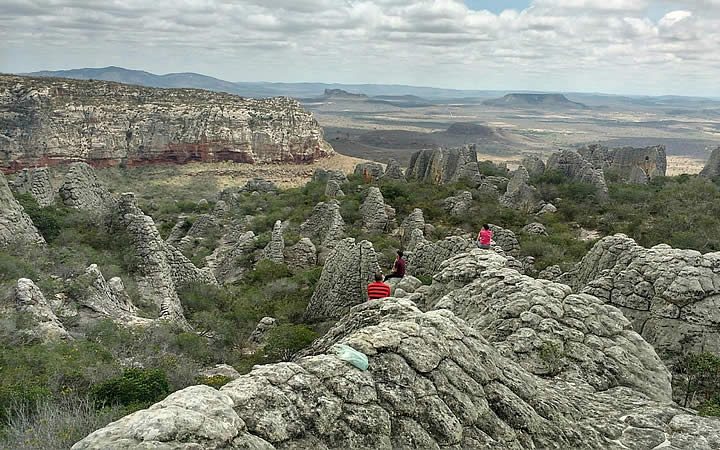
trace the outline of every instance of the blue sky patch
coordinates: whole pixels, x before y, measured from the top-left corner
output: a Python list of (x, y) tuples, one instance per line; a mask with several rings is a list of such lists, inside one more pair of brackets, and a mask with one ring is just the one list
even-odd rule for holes
[(473, 10), (487, 10), (497, 14), (507, 9), (511, 9), (522, 10), (528, 8), (530, 4), (530, 0), (465, 0), (466, 5)]

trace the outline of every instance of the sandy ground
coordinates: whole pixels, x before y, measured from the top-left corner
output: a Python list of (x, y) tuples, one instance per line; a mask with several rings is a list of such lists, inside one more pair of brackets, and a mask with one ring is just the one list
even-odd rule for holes
[(698, 174), (703, 168), (706, 161), (683, 156), (667, 156), (667, 165), (666, 176), (674, 176), (682, 174)]

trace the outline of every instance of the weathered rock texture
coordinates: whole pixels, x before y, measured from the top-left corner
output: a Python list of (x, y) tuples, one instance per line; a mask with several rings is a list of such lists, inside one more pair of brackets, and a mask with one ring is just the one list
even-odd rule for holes
[(231, 283), (242, 280), (247, 271), (251, 269), (253, 264), (252, 256), (257, 238), (252, 231), (246, 231), (241, 224), (236, 222), (231, 225), (229, 231), (222, 237), (218, 246), (212, 254), (206, 258), (206, 266), (213, 274), (219, 283), (224, 284)]
[(362, 218), (364, 228), (371, 233), (379, 233), (388, 231), (389, 219), (383, 197), (379, 188), (373, 186), (367, 189), (366, 199), (360, 207), (360, 214)]
[(284, 257), (289, 269), (294, 271), (308, 269), (314, 267), (317, 263), (317, 249), (309, 238), (302, 238), (294, 245), (284, 250)]
[(0, 172), (0, 248), (3, 248), (16, 245), (43, 245), (45, 241), (36, 228), (29, 216), (25, 213), (23, 208), (15, 199), (10, 189), (4, 176)]
[(340, 204), (334, 199), (327, 202), (321, 202), (315, 206), (310, 216), (300, 227), (301, 234), (324, 246), (331, 246), (333, 242), (340, 240), (343, 236), (345, 223), (340, 213)]
[(709, 159), (700, 173), (700, 176), (707, 177), (707, 178), (720, 176), (720, 145), (714, 149), (712, 151)]
[(372, 162), (366, 162), (355, 165), (354, 174), (358, 176), (362, 177), (365, 182), (373, 182), (379, 179), (384, 173), (384, 169), (382, 165), (378, 163)]
[(443, 204), (446, 211), (450, 214), (458, 217), (468, 215), (472, 206), (472, 194), (468, 191), (463, 191), (454, 196), (444, 199)]
[(88, 164), (81, 162), (72, 164), (70, 169), (66, 175), (63, 183), (59, 190), (59, 193), (65, 205), (69, 207), (87, 211), (96, 216), (101, 218), (115, 212), (117, 205), (117, 201), (107, 189), (99, 182), (93, 169)]
[(416, 207), (403, 221), (400, 227), (403, 245), (407, 247), (413, 236), (413, 232), (417, 229), (424, 233), (425, 222), (422, 210)]
[[(188, 251), (194, 248), (198, 245), (210, 235), (218, 230), (220, 226), (218, 219), (214, 215), (208, 214), (202, 214), (197, 216), (185, 235), (181, 237), (177, 243), (173, 242), (179, 232), (174, 229), (179, 225), (180, 222), (176, 223), (168, 238), (168, 243), (175, 245), (182, 251)], [(173, 231), (177, 231), (174, 236)]]
[(342, 317), (351, 307), (367, 300), (367, 285), (374, 281), (374, 275), (380, 268), (372, 243), (364, 240), (357, 244), (353, 238), (348, 238), (338, 242), (327, 258), (322, 273), (306, 311), (305, 316), (306, 320), (317, 320)]
[(21, 278), (17, 282), (14, 294), (15, 305), (15, 310), (26, 315), (26, 327), (16, 331), (30, 339), (42, 342), (48, 342), (66, 339), (70, 339), (71, 337), (52, 309), (50, 305), (39, 288), (35, 284), (31, 279)]
[(574, 181), (582, 183), (594, 185), (597, 189), (598, 198), (603, 199), (607, 199), (608, 195), (608, 191), (604, 176), (602, 169), (596, 169), (576, 151), (572, 150), (562, 150), (550, 156), (547, 163), (546, 171), (560, 171)]
[(611, 169), (621, 177), (624, 181), (638, 183), (642, 180), (640, 173), (644, 174), (646, 179), (651, 179), (657, 176), (666, 176), (667, 163), (665, 147), (661, 145), (642, 148), (627, 147), (617, 148), (610, 150), (606, 147), (595, 144), (578, 149), (578, 153), (596, 169)]
[(432, 276), (438, 269), (442, 262), (451, 257), (458, 254), (467, 252), (475, 246), (474, 242), (470, 239), (459, 236), (451, 236), (436, 242), (432, 242), (424, 238), (423, 232), (417, 228), (412, 231), (412, 237), (407, 246), (407, 272), (415, 276)]
[(530, 234), (534, 234), (547, 236), (548, 234), (544, 225), (538, 222), (534, 222), (527, 225), (522, 228), (522, 232)]
[(674, 362), (677, 357), (690, 352), (706, 351), (720, 353), (720, 252), (702, 254), (693, 250), (674, 249), (664, 244), (647, 249), (636, 244), (634, 240), (622, 234), (602, 238), (572, 271), (560, 278), (579, 291), (591, 294), (619, 308), (632, 323), (635, 330), (654, 346), (659, 355), (669, 363)]
[(248, 338), (248, 343), (255, 346), (262, 344), (267, 338), (267, 332), (272, 329), (277, 327), (277, 319), (270, 317), (263, 317), (257, 325), (256, 327)]
[(342, 191), (341, 186), (335, 179), (329, 179), (326, 185), (325, 196), (332, 198), (341, 198), (345, 196), (345, 193)]
[(532, 213), (541, 209), (544, 205), (540, 195), (536, 188), (529, 184), (529, 174), (525, 167), (521, 165), (515, 172), (512, 178), (508, 183), (506, 192), (500, 200), (500, 202), (503, 206), (521, 211), (527, 213)]
[(545, 164), (542, 159), (538, 156), (534, 155), (528, 155), (523, 158), (520, 163), (527, 171), (530, 177), (535, 177), (540, 176), (544, 173), (545, 169)]
[(412, 155), (409, 166), (405, 174), (408, 181), (418, 181), (436, 184), (454, 183), (462, 179), (467, 179), (476, 186), (480, 184), (481, 180), (477, 160), (477, 154), (475, 145), (470, 145), (459, 148), (426, 150), (418, 151)]
[(263, 253), (263, 257), (279, 264), (284, 264), (284, 253), (283, 253), (285, 246), (284, 242), (282, 221), (277, 220), (274, 225), (272, 232), (271, 240), (264, 249)]
[(399, 165), (395, 159), (391, 159), (387, 165), (383, 174), (380, 178), (380, 181), (406, 181), (405, 176), (402, 169)]
[(257, 100), (222, 93), (187, 89), (160, 89), (98, 81), (79, 81), (66, 79), (36, 78), (1, 75), (0, 80), (0, 114), (6, 118), (0, 125), (0, 142), (5, 154), (0, 160), (0, 169), (13, 171), (26, 167), (42, 165), (52, 166), (80, 160), (99, 167), (123, 163), (134, 165), (159, 162), (167, 163), (206, 162), (227, 160), (254, 163), (286, 162), (309, 162), (333, 153), (332, 147), (323, 140), (322, 129), (312, 115), (295, 100), (285, 97)]
[(334, 180), (341, 185), (348, 182), (346, 175), (341, 171), (332, 169), (316, 168), (314, 172), (312, 177), (311, 182), (326, 182), (330, 180)]
[(493, 233), (492, 238), (493, 244), (503, 249), (508, 254), (514, 255), (520, 250), (520, 245), (514, 232), (493, 224), (489, 224), (490, 229)]
[[(292, 362), (261, 366), (217, 390), (197, 385), (177, 392), (148, 409), (131, 414), (84, 438), (72, 450), (135, 448), (237, 448), (267, 449), (432, 448), (569, 448), (650, 449), (666, 442), (670, 448), (711, 448), (719, 444), (720, 423), (712, 419), (696, 417), (664, 400), (654, 400), (631, 387), (614, 387), (600, 392), (584, 380), (569, 382), (557, 377), (540, 378), (501, 354), (475, 329), (448, 310), (421, 312), (410, 301), (392, 298), (358, 305), (307, 351), (307, 355)], [(595, 350), (612, 362), (613, 352), (622, 353), (641, 348), (640, 365), (651, 372), (662, 366), (652, 351), (621, 339), (609, 350)], [(327, 353), (334, 343), (346, 343), (369, 356), (369, 369), (363, 372)], [(661, 399), (667, 392), (663, 383), (656, 383), (653, 398)], [(610, 322), (600, 329), (613, 329), (620, 314), (606, 316)], [(592, 311), (594, 304), (585, 305), (580, 297), (575, 311)]]
[(14, 181), (11, 186), (14, 191), (20, 194), (29, 194), (35, 199), (39, 206), (43, 207), (53, 205), (57, 194), (56, 190), (52, 186), (47, 168), (40, 168), (36, 169), (24, 169), (16, 176)]
[(277, 186), (274, 182), (267, 180), (262, 177), (254, 177), (247, 181), (247, 183), (238, 190), (241, 192), (250, 192), (248, 193), (256, 192), (263, 193), (274, 192), (278, 190)]

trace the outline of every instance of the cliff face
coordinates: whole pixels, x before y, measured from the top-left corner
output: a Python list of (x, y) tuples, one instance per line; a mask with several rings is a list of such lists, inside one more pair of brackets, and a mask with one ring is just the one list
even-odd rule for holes
[(94, 166), (106, 166), (118, 164), (181, 163), (196, 161), (210, 162), (228, 160), (253, 163), (288, 162), (305, 163), (332, 154), (333, 150), (323, 139), (323, 132), (316, 120), (294, 100), (282, 97), (267, 99), (247, 99), (224, 93), (185, 89), (158, 89), (109, 82), (11, 76), (2, 75), (0, 79), (0, 170), (11, 172), (30, 166), (63, 164), (74, 161), (85, 161)]

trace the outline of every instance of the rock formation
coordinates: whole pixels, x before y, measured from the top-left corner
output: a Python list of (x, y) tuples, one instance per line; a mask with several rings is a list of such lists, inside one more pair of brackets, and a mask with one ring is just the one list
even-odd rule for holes
[(530, 177), (536, 177), (540, 176), (544, 173), (545, 169), (545, 164), (539, 156), (535, 155), (528, 155), (521, 160), (520, 165), (524, 167), (527, 171)]
[(360, 214), (362, 218), (363, 226), (369, 233), (380, 233), (388, 231), (389, 220), (382, 194), (379, 188), (372, 186), (367, 189), (367, 195), (364, 202), (360, 207)]
[[(177, 247), (183, 251), (188, 251), (194, 248), (210, 235), (216, 231), (221, 226), (215, 216), (210, 214), (202, 214), (197, 216), (185, 235), (177, 243)], [(174, 244), (170, 239), (175, 237), (172, 232), (176, 228), (174, 227), (168, 239), (168, 243)]]
[(263, 193), (276, 192), (278, 189), (277, 185), (274, 182), (266, 180), (262, 177), (254, 177), (247, 181), (247, 183), (239, 189), (239, 192), (246, 192), (251, 193), (256, 192)]
[(322, 129), (312, 115), (295, 100), (285, 97), (266, 99), (245, 98), (223, 93), (186, 89), (161, 89), (97, 81), (79, 81), (66, 79), (36, 78), (2, 75), (0, 79), (0, 113), (10, 118), (0, 123), (0, 136), (5, 136), (3, 146), (6, 156), (0, 163), (0, 169), (14, 171), (25, 167), (43, 165), (53, 166), (83, 159), (95, 167), (120, 164), (135, 165), (158, 162), (167, 163), (230, 161), (256, 163), (286, 162), (305, 163), (335, 153), (323, 139)]
[(444, 209), (451, 215), (458, 217), (468, 215), (472, 206), (472, 194), (468, 191), (463, 191), (454, 196), (444, 199), (443, 204)]
[(661, 145), (642, 148), (627, 147), (617, 148), (610, 150), (606, 147), (595, 144), (578, 149), (578, 153), (596, 169), (610, 169), (621, 177), (624, 181), (638, 184), (642, 180), (641, 173), (649, 180), (657, 176), (666, 176), (667, 163), (665, 147)]
[(559, 279), (563, 273), (561, 268), (557, 265), (553, 265), (547, 267), (540, 272), (537, 277), (538, 278), (544, 279), (552, 281)]
[(632, 168), (631, 174), (628, 180), (629, 184), (648, 184), (649, 180), (647, 173), (643, 169), (636, 166)]
[(47, 168), (39, 168), (37, 169), (23, 169), (16, 177), (11, 186), (16, 193), (23, 194), (29, 194), (35, 199), (39, 206), (43, 207), (53, 205), (57, 194), (56, 190), (54, 190), (50, 181), (50, 176)]
[(334, 199), (327, 202), (321, 202), (314, 207), (310, 217), (300, 226), (300, 233), (325, 247), (333, 245), (333, 243), (343, 238), (345, 224), (340, 212), (340, 204)]
[(432, 276), (438, 269), (441, 263), (447, 259), (460, 253), (464, 253), (475, 247), (475, 243), (470, 238), (458, 236), (450, 236), (436, 242), (432, 242), (424, 238), (423, 233), (420, 228), (415, 228), (412, 232), (412, 237), (407, 246), (407, 272), (415, 276)]
[(424, 233), (425, 222), (422, 210), (416, 207), (405, 219), (400, 226), (402, 238), (402, 242), (404, 246), (407, 246), (413, 236), (413, 231), (417, 229)]
[(31, 279), (22, 278), (18, 280), (14, 293), (15, 309), (19, 313), (26, 315), (26, 325), (21, 330), (15, 330), (29, 339), (43, 342), (50, 342), (60, 340), (71, 339), (71, 337), (52, 309), (41, 291)]
[(345, 194), (342, 190), (340, 185), (337, 180), (333, 179), (328, 179), (325, 191), (325, 195), (330, 198), (341, 198), (345, 196)]
[(36, 228), (29, 216), (25, 213), (23, 208), (15, 199), (10, 189), (4, 176), (0, 172), (0, 249), (17, 245), (43, 245), (45, 241)]
[(562, 276), (561, 280), (570, 284), (577, 291), (591, 294), (620, 309), (631, 322), (635, 330), (654, 346), (659, 355), (670, 364), (679, 356), (691, 352), (707, 351), (720, 354), (720, 306), (718, 302), (720, 291), (720, 252), (702, 254), (693, 250), (674, 249), (664, 243), (648, 249), (636, 244), (634, 240), (622, 234), (602, 238), (572, 271)]
[(571, 150), (562, 150), (550, 156), (546, 167), (546, 171), (558, 171), (563, 173), (571, 179), (576, 182), (594, 185), (597, 189), (597, 195), (600, 200), (605, 200), (608, 196), (608, 191), (604, 176), (602, 169), (594, 169), (577, 151)]
[(378, 163), (372, 162), (364, 162), (356, 165), (354, 171), (354, 175), (359, 176), (367, 183), (377, 181), (384, 173), (384, 169), (382, 165)]
[(263, 317), (257, 325), (251, 334), (248, 339), (248, 343), (254, 346), (258, 346), (264, 343), (265, 340), (267, 340), (267, 332), (272, 329), (277, 327), (277, 319), (270, 317)]
[(506, 253), (514, 255), (519, 251), (520, 245), (514, 232), (493, 224), (489, 224), (490, 229), (493, 233), (492, 240), (495, 246), (499, 246)]
[(110, 214), (114, 213), (117, 207), (117, 201), (103, 185), (98, 181), (94, 171), (88, 164), (81, 162), (77, 162), (72, 164), (59, 191), (60, 196), (66, 206), (87, 211), (98, 218), (105, 218)]
[(357, 244), (353, 238), (340, 240), (327, 257), (322, 273), (306, 311), (305, 316), (306, 320), (338, 319), (352, 307), (367, 300), (366, 286), (374, 280), (374, 274), (380, 270), (372, 243), (363, 240)]
[(597, 144), (593, 144), (577, 149), (578, 153), (595, 169), (605, 169), (609, 167), (612, 161), (609, 154), (609, 150), (607, 147)]
[(720, 146), (719, 146), (712, 150), (710, 157), (705, 165), (703, 169), (700, 173), (700, 176), (709, 178), (714, 177), (720, 176)]
[(212, 367), (205, 369), (198, 374), (202, 377), (210, 378), (219, 376), (229, 378), (233, 380), (240, 377), (241, 375), (238, 371), (231, 366), (224, 364), (218, 364)]
[(335, 180), (340, 185), (348, 182), (346, 175), (341, 171), (332, 169), (316, 168), (314, 172), (312, 177), (311, 182), (326, 182), (330, 180)]
[(548, 203), (539, 210), (537, 214), (537, 215), (550, 214), (557, 212), (557, 208), (551, 203)]
[(273, 227), (271, 240), (263, 250), (263, 258), (268, 259), (278, 264), (284, 264), (284, 253), (283, 253), (285, 246), (284, 242), (282, 221), (277, 220)]
[(294, 245), (284, 250), (284, 256), (285, 262), (290, 270), (295, 271), (308, 269), (314, 267), (317, 263), (317, 249), (309, 238), (302, 238)]
[[(613, 308), (588, 301), (585, 296), (539, 298), (536, 310), (546, 301), (548, 309), (535, 314), (548, 326), (558, 319), (542, 317), (556, 313), (596, 315), (608, 321), (585, 333), (564, 324), (571, 337), (597, 336), (597, 345), (587, 350), (623, 371), (617, 378), (630, 380), (630, 386), (616, 386), (611, 376), (600, 369), (598, 381), (607, 375), (608, 388), (598, 390), (580, 374), (570, 382), (556, 376), (538, 377), (501, 353), (476, 330), (446, 308), (422, 313), (411, 301), (399, 299), (366, 302), (356, 307), (296, 361), (255, 367), (252, 371), (216, 390), (206, 386), (193, 386), (177, 392), (148, 409), (135, 412), (84, 438), (72, 450), (179, 447), (276, 449), (281, 448), (515, 448), (654, 448), (662, 444), (672, 448), (711, 448), (720, 444), (720, 423), (710, 418), (696, 417), (668, 402), (667, 378), (646, 376), (647, 385), (635, 389), (643, 374), (662, 374), (664, 368), (652, 350), (630, 331), (625, 330), (622, 315)], [(369, 369), (364, 372), (328, 353), (334, 343), (347, 344), (369, 356)], [(511, 300), (504, 297), (508, 303), (494, 305), (516, 315)], [(618, 340), (610, 347), (604, 347), (614, 336)], [(586, 375), (592, 380), (592, 369)]]
[(245, 273), (251, 269), (253, 264), (252, 256), (257, 238), (252, 231), (245, 231), (244, 226), (236, 222), (230, 225), (229, 230), (221, 239), (216, 249), (210, 256), (206, 258), (206, 266), (213, 274), (219, 283), (223, 284), (227, 284), (239, 281), (244, 277)]
[(500, 200), (501, 205), (527, 213), (532, 213), (537, 211), (542, 208), (544, 204), (539, 193), (535, 187), (529, 184), (529, 173), (521, 164), (515, 172), (512, 178), (507, 185), (507, 191)]
[(423, 150), (417, 152), (412, 155), (409, 166), (405, 174), (408, 181), (417, 181), (435, 184), (444, 184), (458, 182), (461, 178), (469, 181), (475, 186), (479, 185), (481, 181), (477, 160), (477, 154), (475, 144), (457, 148), (445, 149)]
[(522, 232), (530, 234), (533, 234), (547, 236), (548, 234), (544, 225), (538, 222), (534, 222), (529, 224), (522, 228)]
[(405, 176), (402, 169), (399, 165), (395, 159), (391, 159), (387, 165), (383, 174), (380, 178), (380, 181), (384, 182), (389, 181), (399, 181), (403, 182), (406, 181)]

